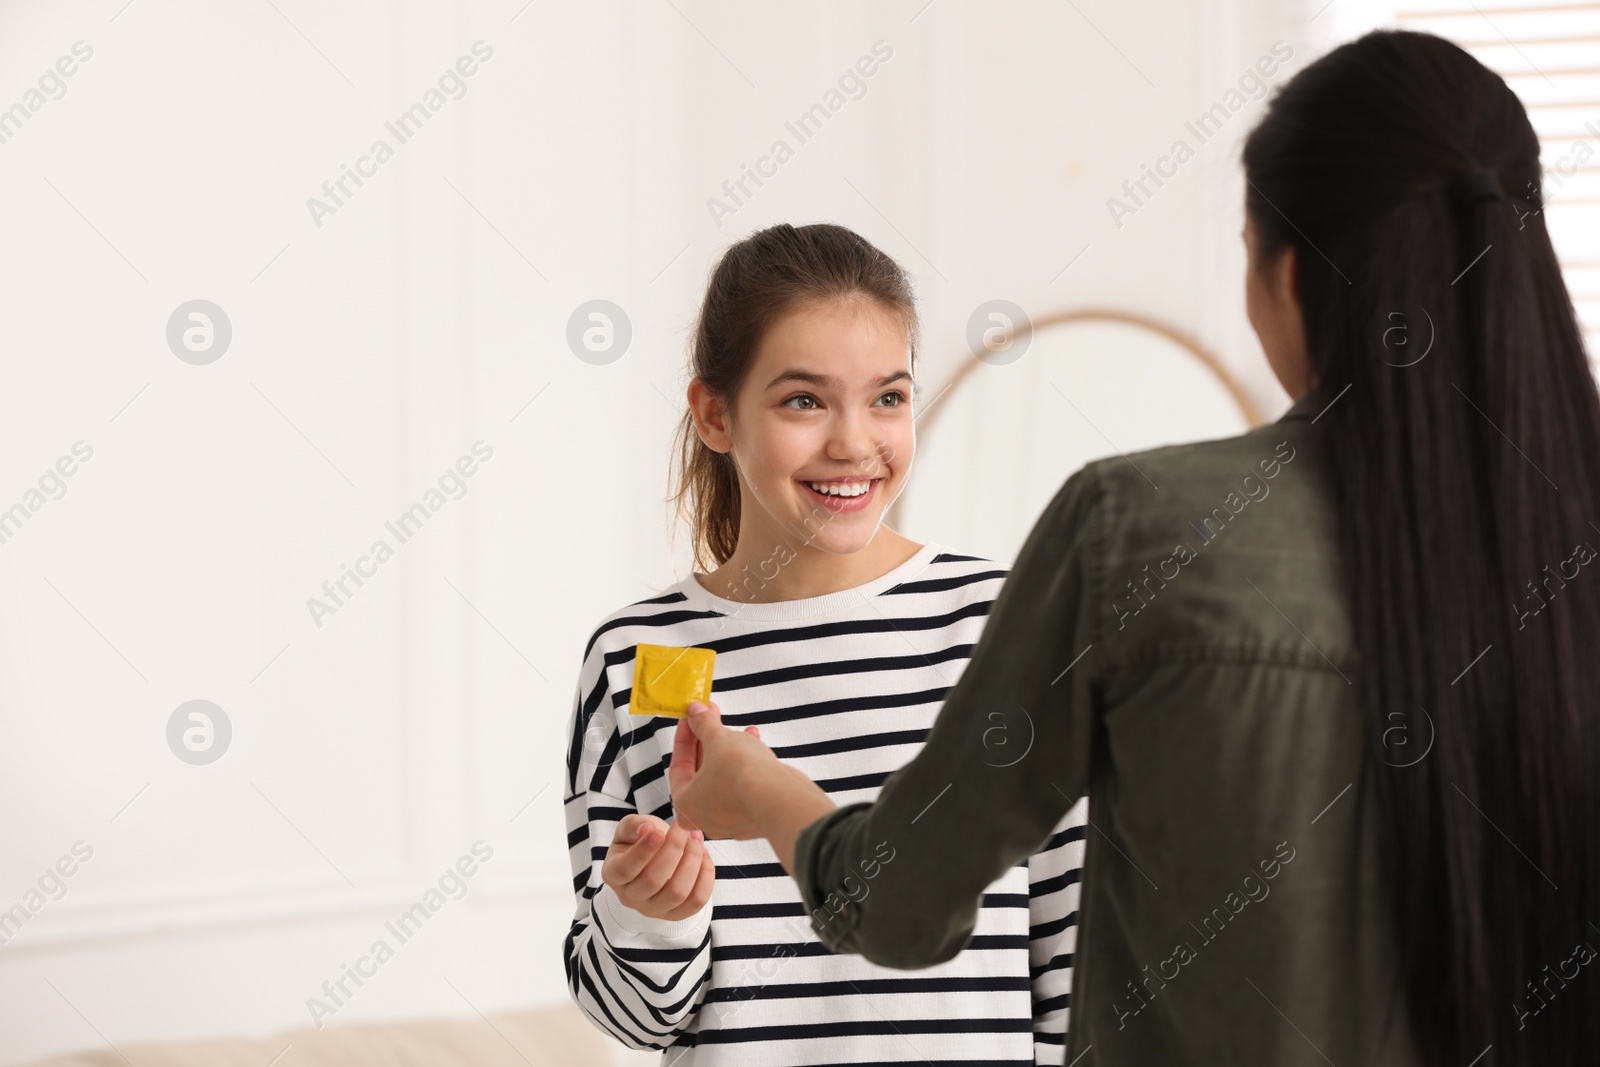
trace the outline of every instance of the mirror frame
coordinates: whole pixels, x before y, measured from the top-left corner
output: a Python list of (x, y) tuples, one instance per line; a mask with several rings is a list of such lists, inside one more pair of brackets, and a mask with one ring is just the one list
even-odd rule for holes
[[(1087, 308), (1053, 313), (1032, 321), (1018, 335), (1028, 336), (1045, 328), (1080, 321), (1106, 321), (1141, 327), (1161, 335), (1181, 346), (1221, 383), (1238, 407), (1250, 429), (1257, 427), (1265, 422), (1257, 406), (1232, 375), (1213, 354), (1192, 337), (1153, 318), (1137, 313), (1108, 308)], [(919, 441), (931, 432), (936, 407), (945, 396), (960, 385), (984, 361), (982, 352), (970, 350), (965, 361), (924, 411), (917, 416)], [(903, 491), (883, 520), (898, 531)]]

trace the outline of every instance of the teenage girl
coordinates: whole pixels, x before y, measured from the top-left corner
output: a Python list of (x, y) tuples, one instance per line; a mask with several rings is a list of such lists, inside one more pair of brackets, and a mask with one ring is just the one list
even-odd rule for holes
[[(956, 957), (926, 970), (906, 972), (827, 950), (816, 935), (896, 857), (893, 834), (857, 858), (836, 892), (811, 914), (766, 841), (710, 840), (675, 816), (667, 778), (677, 720), (629, 713), (638, 643), (715, 650), (713, 694), (726, 723), (754, 734), (841, 804), (874, 800), (884, 779), (916, 754), (970, 655), (1007, 570), (992, 561), (917, 542), (883, 525), (884, 514), (905, 486), (914, 451), (912, 399), (918, 324), (909, 280), (893, 259), (839, 225), (783, 225), (758, 232), (728, 249), (712, 275), (695, 334), (676, 497), (694, 533), (697, 571), (656, 596), (625, 606), (602, 620), (586, 645), (572, 716), (564, 802), (577, 908), (563, 951), (571, 995), (594, 1023), (633, 1049), (664, 1049), (666, 1067), (914, 1063), (1061, 1064), (1064, 1050), (1087, 802), (1073, 806), (1037, 848), (984, 892), (972, 939)], [(1000, 775), (1027, 753), (1034, 724), (999, 714), (970, 753)], [(937, 798), (906, 828), (905, 833), (938, 830)]]

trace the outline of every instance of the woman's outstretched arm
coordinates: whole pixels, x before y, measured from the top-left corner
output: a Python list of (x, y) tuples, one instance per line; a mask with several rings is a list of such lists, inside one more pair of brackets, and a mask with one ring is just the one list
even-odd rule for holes
[(722, 727), (716, 710), (700, 711), (680, 725), (670, 774), (675, 808), (712, 836), (766, 837), (795, 878), (819, 938), (834, 952), (860, 953), (876, 964), (904, 969), (928, 967), (955, 957), (971, 939), (983, 890), (1012, 866), (1044, 845), (1062, 815), (1086, 792), (1094, 726), (1092, 688), (1103, 589), (1098, 558), (1104, 527), (1099, 480), (1092, 465), (1067, 479), (1030, 533), (998, 596), (969, 664), (949, 694), (921, 751), (886, 779), (876, 800), (835, 807), (819, 787), (773, 757), (758, 740)]

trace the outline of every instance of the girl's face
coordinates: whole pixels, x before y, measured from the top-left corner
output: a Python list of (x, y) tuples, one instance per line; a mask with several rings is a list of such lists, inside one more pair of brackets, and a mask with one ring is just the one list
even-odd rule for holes
[(765, 551), (780, 539), (839, 554), (857, 552), (871, 541), (887, 511), (904, 487), (914, 452), (909, 345), (898, 318), (868, 297), (854, 297), (807, 302), (779, 317), (766, 332), (734, 404), (734, 419), (728, 420), (719, 404), (708, 407), (701, 434), (711, 448), (731, 453), (741, 480), (740, 544), (751, 543)]

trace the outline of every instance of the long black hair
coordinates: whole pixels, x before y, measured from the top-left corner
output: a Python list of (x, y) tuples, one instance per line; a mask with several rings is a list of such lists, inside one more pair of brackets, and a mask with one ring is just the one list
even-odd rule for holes
[(1285, 85), (1245, 144), (1246, 209), (1263, 263), (1292, 245), (1319, 425), (1327, 428), (1329, 488), (1337, 505), (1342, 560), (1373, 743), (1367, 772), (1379, 776), (1385, 854), (1402, 965), (1395, 1004), (1407, 1013), (1424, 1062), (1436, 1065), (1497, 1064), (1572, 1064), (1600, 1058), (1600, 895), (1600, 730), (1600, 559), (1600, 398), (1546, 227), (1538, 141), (1523, 106), (1504, 81), (1455, 44), (1425, 33), (1376, 30), (1321, 57)]

